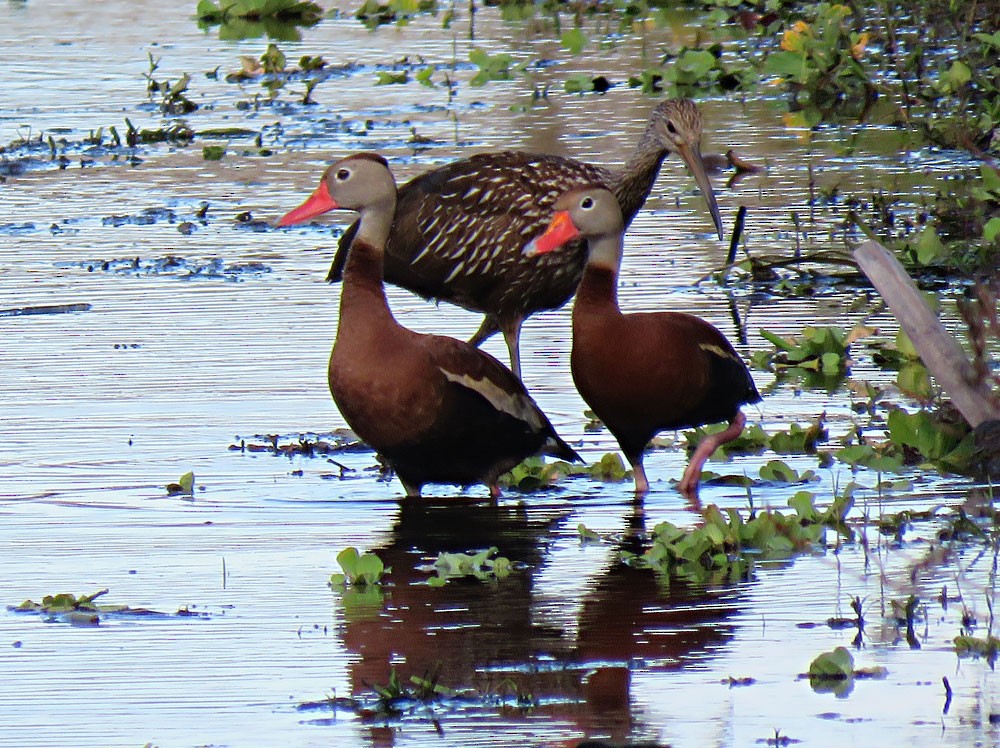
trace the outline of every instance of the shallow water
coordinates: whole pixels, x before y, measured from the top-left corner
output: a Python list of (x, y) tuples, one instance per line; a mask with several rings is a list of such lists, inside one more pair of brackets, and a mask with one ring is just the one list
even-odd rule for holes
[[(325, 162), (358, 149), (377, 149), (389, 158), (399, 179), (474, 150), (525, 146), (609, 163), (635, 143), (653, 101), (620, 87), (599, 98), (550, 94), (548, 106), (522, 113), (508, 109), (529, 99), (524, 79), (469, 89), (469, 19), (445, 33), (433, 17), (370, 34), (350, 17), (325, 21), (283, 48), (291, 61), (306, 53), (361, 65), (316, 87), (313, 108), (295, 104), (303, 84), (256, 111), (236, 108), (264, 90), (201, 75), (239, 69), (239, 55), (261, 55), (264, 41), (224, 42), (196, 28), (189, 8), (135, 1), (53, 9), (34, 2), (0, 5), (0, 44), (7, 51), (0, 93), (0, 143), (40, 132), (68, 140), (64, 170), (42, 148), (0, 187), (0, 310), (79, 304), (82, 311), (0, 317), (0, 515), (0, 602), (8, 606), (56, 592), (110, 592), (101, 599), (169, 615), (110, 617), (94, 629), (12, 612), (0, 613), (0, 744), (23, 746), (572, 745), (585, 737), (742, 746), (785, 735), (813, 746), (871, 745), (880, 740), (959, 746), (996, 744), (997, 680), (986, 663), (956, 659), (950, 640), (961, 630), (962, 603), (937, 600), (944, 586), (988, 626), (994, 556), (963, 545), (945, 554), (928, 522), (892, 545), (869, 526), (867, 541), (759, 567), (747, 583), (708, 589), (665, 584), (613, 560), (635, 525), (630, 485), (571, 479), (552, 491), (487, 503), (481, 486), (469, 501), (443, 486), (425, 504), (402, 503), (399, 483), (380, 479), (370, 451), (293, 459), (229, 448), (267, 435), (323, 434), (344, 425), (327, 392), (324, 373), (336, 321), (337, 288), (322, 283), (343, 214), (309, 227), (277, 231), (266, 226), (310, 192)], [(717, 191), (728, 224), (740, 204), (749, 207), (748, 249), (757, 254), (843, 246), (838, 212), (810, 203), (811, 188), (930, 195), (951, 173), (973, 166), (960, 154), (910, 152), (900, 132), (825, 128), (806, 143), (782, 125), (781, 98), (733, 99), (705, 98), (706, 153), (734, 147), (768, 169)], [(620, 302), (629, 309), (679, 308), (709, 318), (746, 352), (767, 346), (758, 329), (792, 334), (805, 325), (872, 323), (891, 339), (895, 323), (859, 285), (832, 287), (816, 297), (778, 298), (745, 284), (700, 283), (726, 256), (690, 180), (672, 158), (629, 233)], [(129, 153), (88, 148), (81, 141), (97, 128), (158, 127), (162, 119), (144, 93), (149, 53), (160, 60), (158, 80), (192, 73), (191, 97), (203, 107), (185, 118), (192, 128), (250, 127), (274, 155), (258, 156), (251, 137), (230, 141), (223, 161), (203, 161), (200, 146), (148, 145)], [(529, 320), (523, 337), (524, 379), (561, 434), (592, 461), (616, 447), (606, 432), (591, 433), (568, 373), (568, 308)], [(773, 431), (826, 414), (832, 439), (848, 431), (856, 418), (848, 393), (806, 389), (753, 372), (766, 397), (747, 417)], [(829, 617), (847, 615), (854, 595), (865, 599), (866, 637), (854, 654), (857, 667), (886, 666), (887, 678), (858, 681), (849, 695), (817, 694), (798, 676), (818, 653), (850, 643), (857, 632), (826, 627)], [(435, 672), (441, 685), (477, 695), (410, 709), (390, 721), (314, 705), (332, 695), (374, 700), (373, 685)], [(523, 566), (505, 581), (429, 587), (417, 567), (440, 553), (493, 546)], [(913, 488), (879, 497), (873, 489), (859, 492), (857, 516), (962, 504), (972, 481), (913, 470)], [(349, 545), (376, 552), (393, 568), (383, 601), (367, 608), (325, 586), (338, 552)], [(696, 521), (670, 483), (684, 468), (682, 449), (650, 452), (645, 523)], [(483, 8), (475, 17), (474, 42), (493, 52), (511, 48), (524, 61), (555, 54), (554, 43)], [(408, 327), (466, 337), (479, 325), (475, 316), (390, 289), (392, 307)], [(457, 95), (416, 85), (373, 87), (373, 66), (408, 55), (455, 68)], [(926, 603), (913, 649), (887, 614), (889, 602), (914, 593)], [(815, 457), (791, 456), (789, 465), (818, 470), (817, 500), (824, 504), (852, 477), (848, 468), (817, 469)], [(623, 41), (600, 62), (621, 79), (634, 63), (637, 42)], [(702, 502), (745, 508), (745, 489), (706, 484)], [(695, 16), (646, 40), (647, 46), (681, 44), (698, 24)], [(754, 504), (780, 506), (801, 486), (757, 485)], [(757, 475), (767, 453), (709, 466), (718, 472)], [(886, 386), (894, 378), (859, 354), (853, 377)], [(197, 476), (194, 497), (167, 496), (164, 486), (189, 470)], [(603, 543), (581, 545), (579, 523), (607, 537)], [(544, 68), (532, 73), (541, 86), (564, 75)], [(943, 675), (955, 692), (945, 713)], [(857, 480), (871, 487), (878, 477), (862, 469)], [(432, 144), (411, 146), (413, 129)], [(501, 342), (485, 346), (504, 360)]]

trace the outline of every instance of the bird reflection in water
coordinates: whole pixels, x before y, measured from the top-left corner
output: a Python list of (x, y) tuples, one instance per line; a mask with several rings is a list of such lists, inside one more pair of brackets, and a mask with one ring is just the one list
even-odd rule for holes
[[(572, 746), (589, 736), (621, 744), (656, 736), (658, 726), (645, 723), (632, 691), (633, 673), (678, 671), (684, 663), (715, 649), (732, 635), (726, 620), (736, 611), (736, 590), (708, 591), (673, 581), (668, 587), (651, 570), (631, 568), (612, 558), (595, 579), (582, 566), (579, 576), (545, 574), (549, 560), (545, 547), (571, 523), (573, 511), (566, 504), (533, 501), (530, 507), (451, 498), (438, 503), (432, 499), (402, 500), (396, 521), (383, 546), (372, 549), (392, 571), (385, 578), (383, 606), (377, 611), (356, 619), (345, 610), (339, 629), (344, 645), (354, 656), (349, 675), (353, 695), (371, 694), (374, 684), (386, 684), (395, 670), (400, 681), (433, 676), (441, 686), (481, 696), (485, 708), (515, 722), (522, 716), (511, 695), (526, 696), (524, 716), (541, 725), (545, 720), (576, 726)], [(443, 554), (493, 547), (522, 568), (494, 583), (465, 578), (436, 589), (425, 584), (429, 574), (414, 568)], [(623, 542), (628, 550), (641, 551), (641, 515), (628, 518), (632, 528)], [(376, 745), (392, 745), (395, 731), (373, 726), (370, 738)], [(567, 609), (578, 609), (572, 625), (566, 627)], [(437, 728), (447, 731), (447, 717)]]

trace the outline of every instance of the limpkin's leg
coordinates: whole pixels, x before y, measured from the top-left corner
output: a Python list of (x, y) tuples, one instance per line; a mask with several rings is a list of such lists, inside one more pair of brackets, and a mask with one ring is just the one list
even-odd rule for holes
[(519, 353), (519, 338), (523, 320), (523, 316), (519, 315), (511, 319), (500, 321), (500, 327), (507, 345), (510, 357), (511, 369), (515, 376), (520, 380), (522, 379)]
[(521, 375), (519, 355), (519, 336), (524, 317), (519, 315), (513, 318), (501, 321), (493, 315), (487, 314), (484, 318), (479, 330), (467, 341), (477, 347), (498, 332), (502, 332), (507, 345), (510, 357), (511, 369), (516, 376), (521, 380)]
[(480, 327), (474, 335), (469, 339), (469, 343), (477, 347), (501, 330), (497, 319), (492, 314), (485, 315)]
[(735, 415), (725, 430), (706, 437), (699, 443), (678, 485), (678, 490), (689, 499), (697, 497), (698, 487), (703, 465), (719, 446), (732, 441), (740, 435), (745, 427), (746, 419), (742, 411), (737, 411)]

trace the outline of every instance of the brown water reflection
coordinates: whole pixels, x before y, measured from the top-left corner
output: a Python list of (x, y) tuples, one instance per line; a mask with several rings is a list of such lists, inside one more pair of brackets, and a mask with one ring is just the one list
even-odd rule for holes
[[(503, 711), (516, 720), (518, 711), (570, 725), (579, 735), (603, 735), (620, 742), (655, 730), (640, 719), (631, 692), (632, 671), (638, 667), (647, 673), (678, 671), (687, 661), (721, 647), (733, 634), (726, 621), (735, 613), (740, 595), (736, 589), (710, 591), (660, 579), (653, 572), (614, 563), (586, 585), (573, 627), (548, 621), (535, 587), (535, 571), (544, 568), (550, 532), (569, 518), (570, 512), (534, 518), (523, 506), (506, 506), (453, 500), (446, 503), (404, 500), (387, 541), (372, 549), (392, 571), (385, 579), (384, 608), (377, 612), (369, 606), (353, 612), (346, 598), (342, 628), (343, 642), (353, 657), (350, 672), (353, 693), (371, 692), (373, 684), (387, 685), (394, 671), (405, 683), (408, 676), (433, 677), (444, 687), (465, 691), (471, 689), (488, 712), (497, 701), (508, 704)], [(427, 586), (428, 573), (415, 567), (442, 554), (492, 547), (527, 570), (492, 583), (470, 579), (452, 581), (443, 588)], [(509, 705), (515, 695), (524, 698), (519, 707)], [(638, 550), (633, 535), (623, 544)]]

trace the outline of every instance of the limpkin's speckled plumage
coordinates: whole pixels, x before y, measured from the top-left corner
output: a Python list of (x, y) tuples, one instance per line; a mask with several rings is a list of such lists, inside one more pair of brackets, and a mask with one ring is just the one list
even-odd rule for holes
[[(722, 238), (721, 217), (700, 155), (701, 117), (695, 104), (687, 99), (671, 99), (658, 104), (632, 157), (620, 169), (610, 169), (559, 156), (510, 151), (476, 155), (424, 173), (400, 188), (393, 227), (386, 252), (385, 280), (428, 298), (445, 300), (487, 316), (471, 342), (477, 345), (499, 330), (503, 333), (510, 353), (512, 370), (520, 377), (519, 337), (522, 320), (537, 311), (561, 307), (572, 296), (582, 273), (586, 255), (583, 241), (573, 242), (546, 257), (526, 258), (521, 251), (525, 243), (544, 229), (556, 199), (569, 189), (585, 184), (602, 184), (616, 194), (627, 226), (649, 196), (664, 158), (672, 151), (678, 153), (690, 169), (706, 199), (718, 234)], [(356, 223), (344, 234), (327, 279), (332, 282), (340, 279), (345, 258), (356, 229)]]
[(685, 428), (728, 420), (726, 429), (700, 441), (677, 488), (688, 497), (696, 497), (702, 465), (719, 445), (737, 438), (746, 422), (740, 406), (761, 400), (746, 365), (719, 329), (698, 317), (678, 312), (621, 313), (617, 300), (617, 278), (622, 255), (624, 225), (615, 195), (600, 187), (574, 189), (557, 200), (549, 228), (526, 246), (525, 254), (546, 253), (580, 236), (589, 242), (589, 258), (577, 291), (572, 314), (573, 335), (571, 361), (573, 379), (580, 394), (616, 438), (633, 468), (638, 495), (649, 489), (643, 466), (643, 453), (651, 438), (661, 430)]
[(466, 342), (443, 336), (416, 333), (398, 324), (387, 303), (383, 285), (383, 257), (396, 199), (396, 186), (386, 161), (376, 154), (364, 153), (345, 158), (328, 168), (319, 187), (305, 203), (282, 218), (278, 225), (297, 223), (333, 209), (357, 210), (361, 217), (345, 265), (337, 335), (328, 366), (329, 389), (349, 426), (394, 468), (409, 496), (419, 496), (424, 483), (487, 484), (493, 496), (498, 495), (497, 478), (527, 457), (541, 452), (572, 461), (580, 458), (558, 435), (518, 378), (496, 359)]

